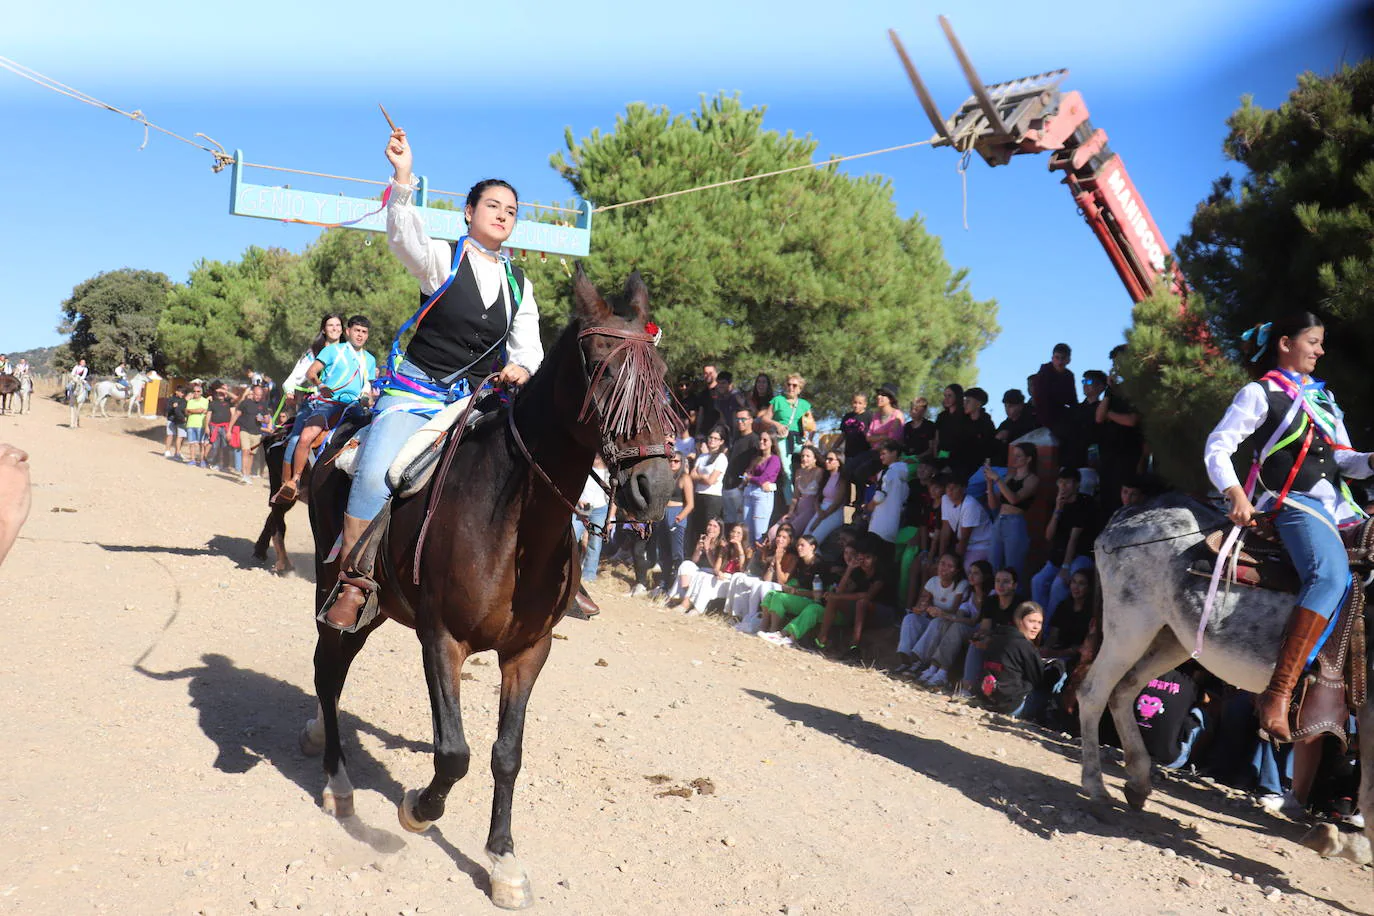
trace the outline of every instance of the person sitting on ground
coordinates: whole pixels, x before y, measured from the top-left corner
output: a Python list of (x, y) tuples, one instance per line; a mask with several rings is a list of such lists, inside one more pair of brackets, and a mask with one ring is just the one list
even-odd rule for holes
[(929, 403), (925, 397), (919, 396), (912, 400), (907, 421), (903, 427), (901, 441), (903, 455), (925, 461), (933, 457), (932, 449), (934, 444), (936, 431), (934, 422), (928, 419)]
[(850, 484), (843, 470), (844, 458), (835, 450), (825, 452), (823, 463), (823, 476), (820, 493), (820, 502), (817, 512), (806, 528), (805, 533), (813, 535), (820, 544), (824, 544), (830, 535), (844, 524), (844, 511), (849, 501)]
[(761, 602), (768, 593), (779, 588), (788, 581), (798, 560), (795, 531), (790, 525), (784, 524), (777, 528), (772, 538), (755, 551), (749, 567), (732, 575), (725, 591), (725, 611), (740, 622), (736, 629), (751, 633), (756, 632), (762, 621)]
[(684, 612), (688, 615), (699, 615), (705, 613), (710, 602), (722, 597), (731, 577), (747, 567), (751, 555), (746, 530), (742, 524), (726, 525), (723, 543), (715, 552), (714, 561), (710, 568), (703, 568), (694, 573), (686, 589)]
[(969, 567), (965, 597), (953, 614), (946, 614), (932, 620), (916, 644), (914, 651), (915, 659), (907, 673), (916, 676), (920, 683), (933, 688), (943, 688), (951, 683), (951, 674), (958, 676), (962, 671), (964, 652), (981, 619), (982, 608), (991, 592), (994, 579), (993, 566), (986, 561), (977, 561)]
[(1033, 505), (1039, 482), (1037, 474), (1037, 448), (1027, 443), (1018, 443), (1009, 449), (1010, 470), (1005, 476), (987, 464), (981, 469), (989, 485), (989, 507), (995, 514), (992, 560), (994, 567), (1010, 566), (1022, 576), (1030, 543), (1027, 514)]
[(1032, 598), (1044, 607), (1057, 608), (1068, 595), (1070, 576), (1077, 571), (1091, 569), (1093, 565), (1092, 552), (1097, 530), (1098, 511), (1094, 499), (1079, 492), (1081, 475), (1077, 468), (1065, 467), (1059, 473), (1055, 506), (1045, 531), (1050, 550), (1045, 566), (1031, 580)]
[(1066, 669), (1071, 672), (1076, 665), (1084, 644), (1093, 628), (1094, 602), (1093, 576), (1089, 571), (1081, 570), (1071, 575), (1068, 595), (1050, 617), (1052, 625), (1048, 624), (1042, 646), (1042, 658), (1064, 660)]
[(1008, 567), (994, 572), (992, 593), (985, 597), (980, 607), (979, 623), (969, 638), (962, 679), (956, 689), (956, 696), (964, 697), (970, 696), (982, 675), (982, 664), (991, 633), (999, 626), (1011, 625), (1013, 613), (1018, 602), (1018, 579), (1015, 571)]
[(1146, 748), (1153, 760), (1166, 769), (1177, 769), (1185, 766), (1207, 725), (1207, 718), (1199, 702), (1201, 698), (1197, 680), (1207, 675), (1195, 661), (1187, 663), (1153, 679), (1137, 697), (1134, 706), (1135, 719)]
[(824, 564), (820, 557), (817, 541), (812, 535), (802, 535), (796, 542), (796, 560), (785, 581), (779, 588), (765, 594), (761, 602), (762, 618), (758, 632), (759, 636), (778, 645), (791, 646), (807, 634), (788, 624), (789, 619), (797, 616), (808, 606), (819, 601), (825, 586)]
[(348, 319), (344, 341), (324, 347), (306, 372), (306, 380), (315, 390), (301, 411), (307, 415), (303, 422), (298, 415), (299, 437), (294, 443), (288, 439), (286, 455), (291, 456), (290, 471), (274, 499), (281, 504), (290, 504), (298, 495), (300, 480), (312, 451), (341, 420), (345, 412), (370, 401), (372, 380), (376, 377), (376, 360), (365, 348), (370, 332), (370, 321), (362, 315), (355, 315)]
[(964, 602), (968, 590), (959, 556), (946, 552), (940, 557), (937, 567), (937, 574), (926, 581), (915, 604), (909, 608), (901, 623), (897, 653), (900, 663), (896, 674), (915, 674), (926, 666), (918, 667), (917, 645), (927, 629), (934, 625), (943, 634), (944, 623), (957, 618), (960, 605)]
[(984, 507), (969, 495), (963, 478), (954, 473), (944, 472), (937, 479), (944, 485), (944, 496), (941, 503), (943, 525), (937, 550), (941, 554), (952, 551), (959, 556), (965, 568), (976, 560), (990, 560), (993, 546), (993, 525)]
[(1004, 393), (1002, 402), (1006, 418), (998, 426), (994, 435), (993, 453), (989, 456), (993, 464), (1000, 467), (1007, 465), (1008, 448), (1014, 442), (1033, 431), (1037, 427), (1034, 411), (1028, 408), (1023, 393), (1018, 389), (1009, 389)]
[(796, 531), (804, 531), (818, 512), (820, 493), (827, 474), (822, 468), (819, 453), (815, 446), (808, 444), (802, 447), (798, 455), (798, 467), (795, 474), (792, 502), (782, 520), (791, 524)]
[(882, 557), (885, 548), (881, 540), (871, 533), (866, 533), (854, 543), (854, 555), (858, 567), (847, 569), (848, 584), (841, 581), (834, 592), (827, 595), (814, 645), (823, 651), (828, 649), (831, 638), (831, 628), (836, 623), (850, 623), (848, 646), (840, 656), (845, 660), (857, 660), (860, 656), (860, 645), (866, 620), (889, 616), (895, 609), (896, 578), (891, 568), (883, 564)]
[(895, 544), (901, 524), (901, 516), (909, 493), (908, 478), (909, 465), (900, 460), (900, 445), (895, 439), (887, 439), (878, 444), (879, 459), (884, 469), (880, 485), (865, 508), (869, 515), (869, 532), (882, 539), (886, 553), (881, 559), (885, 565), (895, 561)]
[(1033, 388), (1033, 401), (1038, 425), (1049, 428), (1060, 439), (1061, 423), (1072, 406), (1079, 402), (1073, 372), (1068, 369), (1072, 356), (1072, 351), (1068, 344), (1060, 342), (1054, 346), (1051, 361), (1043, 364), (1034, 377)]
[(683, 561), (679, 566), (675, 583), (667, 598), (666, 607), (671, 608), (677, 607), (686, 598), (694, 578), (699, 573), (703, 571), (713, 572), (717, 557), (724, 543), (723, 535), (724, 529), (722, 521), (716, 516), (707, 520), (704, 530), (695, 543), (691, 557)]
[(1044, 666), (1036, 646), (1043, 623), (1043, 612), (1037, 604), (1028, 601), (1020, 604), (1014, 612), (1011, 626), (1003, 625), (995, 629), (990, 638), (983, 662), (983, 675), (980, 685), (983, 705), (990, 710), (1020, 718), (1034, 719), (1048, 699), (1048, 692), (1044, 690)]

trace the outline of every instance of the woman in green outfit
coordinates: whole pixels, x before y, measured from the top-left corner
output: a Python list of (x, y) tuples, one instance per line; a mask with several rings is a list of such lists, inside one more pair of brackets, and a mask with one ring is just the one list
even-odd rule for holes
[(761, 416), (770, 422), (778, 440), (778, 452), (782, 459), (782, 475), (778, 482), (782, 505), (790, 505), (792, 498), (792, 483), (795, 457), (804, 443), (804, 425), (814, 429), (814, 418), (811, 404), (801, 396), (805, 380), (799, 375), (794, 373), (785, 378), (784, 393), (773, 398)]
[(788, 618), (797, 616), (810, 605), (818, 601), (821, 591), (815, 588), (816, 583), (821, 580), (823, 564), (819, 554), (818, 542), (813, 536), (803, 535), (797, 541), (796, 549), (797, 559), (786, 583), (778, 590), (770, 591), (762, 599), (763, 624), (758, 636), (777, 645), (790, 645), (798, 637), (780, 632)]

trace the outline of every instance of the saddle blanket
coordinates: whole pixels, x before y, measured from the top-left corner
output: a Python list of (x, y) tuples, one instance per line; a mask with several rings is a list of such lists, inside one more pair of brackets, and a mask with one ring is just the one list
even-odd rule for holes
[[(387, 471), (387, 482), (393, 493), (403, 497), (412, 495), (425, 487), (434, 471), (442, 452), (441, 440), (457, 422), (469, 400), (465, 398), (445, 407), (405, 441)], [(334, 465), (352, 478), (355, 470), (359, 449), (371, 427), (364, 427), (340, 449)], [(469, 418), (469, 427), (485, 414), (474, 408)]]

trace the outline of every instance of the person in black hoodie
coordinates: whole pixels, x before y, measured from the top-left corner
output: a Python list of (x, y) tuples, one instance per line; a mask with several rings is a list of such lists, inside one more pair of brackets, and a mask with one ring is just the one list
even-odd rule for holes
[(996, 627), (990, 637), (983, 664), (983, 677), (980, 687), (984, 706), (988, 709), (1022, 718), (1033, 718), (1042, 698), (1032, 696), (1041, 686), (1043, 679), (1043, 662), (1035, 644), (1043, 626), (1043, 610), (1033, 602), (1023, 602), (1014, 612), (1012, 625)]

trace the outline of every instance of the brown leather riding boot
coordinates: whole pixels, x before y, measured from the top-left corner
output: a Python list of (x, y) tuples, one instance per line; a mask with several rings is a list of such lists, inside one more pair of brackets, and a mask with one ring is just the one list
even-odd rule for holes
[(1306, 660), (1330, 621), (1304, 607), (1296, 607), (1289, 619), (1275, 669), (1268, 686), (1256, 699), (1256, 707), (1261, 729), (1277, 742), (1291, 742), (1289, 709), (1294, 689), (1306, 665)]
[(339, 556), (340, 568), (339, 578), (342, 583), (334, 602), (325, 615), (326, 622), (335, 628), (346, 629), (354, 625), (367, 599), (367, 592), (356, 584), (357, 577), (348, 573), (347, 566), (353, 549), (368, 527), (371, 521), (344, 515), (342, 543)]

